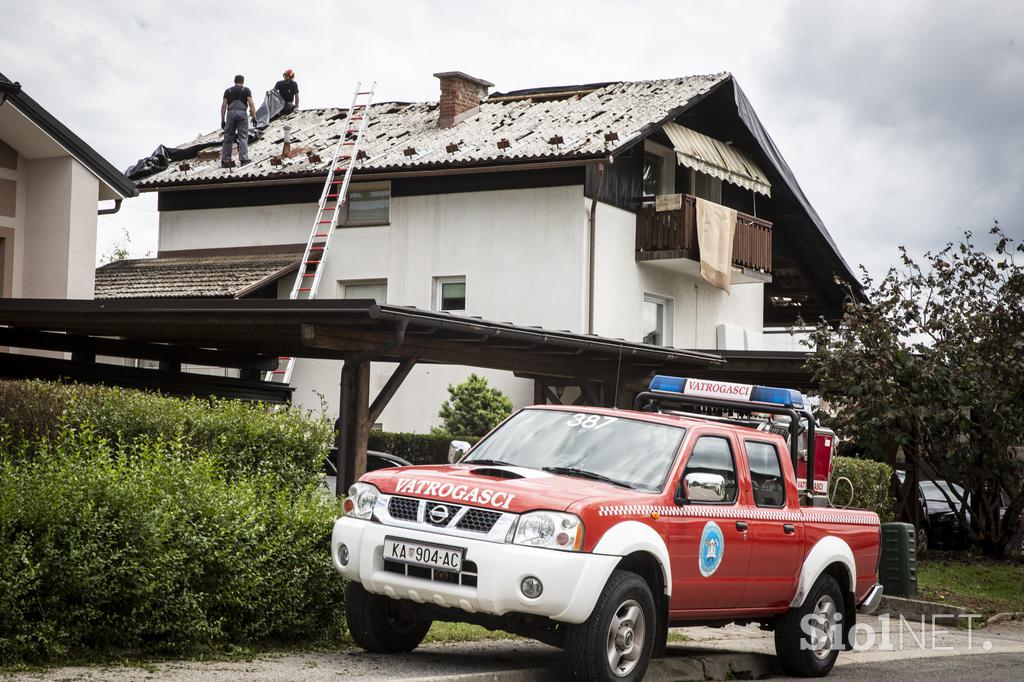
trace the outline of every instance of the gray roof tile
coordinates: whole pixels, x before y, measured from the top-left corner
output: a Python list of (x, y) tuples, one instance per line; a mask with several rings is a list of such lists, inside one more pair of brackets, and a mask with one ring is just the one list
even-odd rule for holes
[[(357, 162), (356, 171), (406, 170), (454, 165), (603, 156), (630, 142), (730, 76), (726, 73), (658, 80), (611, 83), (588, 92), (563, 98), (532, 98), (526, 93), (518, 100), (496, 95), (483, 101), (477, 113), (449, 128), (437, 128), (437, 103), (384, 103), (373, 105), (367, 131), (361, 147), (368, 157)], [(218, 158), (188, 160), (189, 169), (182, 171), (176, 161), (168, 168), (137, 183), (142, 190), (185, 184), (204, 184), (325, 174), (338, 139), (346, 124), (346, 110), (333, 108), (299, 111), (272, 121), (260, 139), (250, 146), (251, 163), (243, 168), (223, 169)], [(292, 148), (307, 148), (321, 158), (313, 163), (304, 153), (282, 160), (281, 166), (270, 163), (281, 151), (284, 125), (291, 126)], [(221, 131), (214, 131), (180, 146), (185, 147), (207, 143), (214, 147), (221, 140)], [(606, 142), (605, 133), (617, 133), (616, 140)], [(447, 152), (448, 145), (458, 145), (457, 151)], [(562, 144), (550, 143), (557, 136), (562, 138)]]
[(95, 299), (154, 298), (232, 298), (249, 287), (297, 265), (301, 257), (301, 252), (190, 257), (168, 257), (115, 261), (96, 269)]

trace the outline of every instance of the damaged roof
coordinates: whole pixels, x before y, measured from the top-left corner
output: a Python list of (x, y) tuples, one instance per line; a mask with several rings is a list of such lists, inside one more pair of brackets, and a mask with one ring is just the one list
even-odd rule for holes
[(240, 298), (272, 282), (296, 269), (302, 252), (292, 251), (278, 253), (152, 258), (116, 261), (99, 267), (96, 271), (94, 299), (159, 298)]
[[(373, 104), (368, 125), (355, 170), (379, 172), (564, 159), (603, 158), (636, 141), (729, 78), (728, 73), (667, 79), (613, 83), (492, 95), (482, 101), (478, 111), (450, 128), (437, 128), (437, 102)], [(208, 154), (169, 167), (136, 183), (143, 191), (183, 185), (237, 182), (323, 175), (328, 169), (333, 151), (347, 124), (347, 110), (331, 108), (298, 111), (271, 121), (260, 139), (249, 145), (251, 163), (241, 168), (223, 169), (216, 155)], [(178, 146), (219, 145), (223, 135), (217, 130)], [(285, 126), (289, 126), (293, 156), (280, 158)]]

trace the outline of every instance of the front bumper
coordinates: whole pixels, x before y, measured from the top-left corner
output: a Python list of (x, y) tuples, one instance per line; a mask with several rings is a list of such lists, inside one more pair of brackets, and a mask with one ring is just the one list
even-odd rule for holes
[(858, 612), (868, 615), (875, 613), (879, 606), (883, 593), (883, 586), (876, 583), (871, 589), (868, 594), (858, 607)]
[[(386, 525), (342, 516), (334, 524), (331, 547), (332, 560), (337, 570), (347, 578), (360, 583), (370, 592), (421, 603), (496, 615), (514, 612), (545, 616), (560, 622), (580, 623), (588, 618), (608, 578), (622, 557), (563, 551), (484, 541)], [(384, 570), (383, 547), (385, 536), (466, 548), (465, 560), (475, 562), (478, 571), (476, 586), (462, 585), (404, 575)], [(534, 576), (543, 583), (543, 593), (532, 600), (521, 593), (520, 584), (526, 576)], [(338, 549), (343, 543), (350, 553), (347, 565), (340, 564)]]

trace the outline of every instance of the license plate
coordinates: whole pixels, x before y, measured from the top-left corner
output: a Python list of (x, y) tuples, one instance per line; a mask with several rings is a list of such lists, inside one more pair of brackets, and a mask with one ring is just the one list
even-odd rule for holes
[(426, 567), (456, 573), (460, 572), (465, 550), (461, 548), (423, 543), (395, 538), (385, 537), (382, 557), (386, 560)]

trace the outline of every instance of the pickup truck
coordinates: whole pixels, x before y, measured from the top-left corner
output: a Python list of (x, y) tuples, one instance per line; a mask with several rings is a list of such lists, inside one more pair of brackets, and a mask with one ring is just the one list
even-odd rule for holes
[[(800, 676), (825, 676), (849, 641), (858, 611), (873, 612), (882, 594), (876, 579), (880, 540), (880, 521), (873, 512), (832, 508), (812, 488), (798, 491), (795, 465), (801, 441), (813, 443), (814, 421), (799, 392), (785, 389), (658, 376), (630, 410), (571, 406), (534, 406), (517, 411), (471, 448), (455, 441), (450, 464), (393, 468), (368, 473), (352, 486), (333, 530), (331, 549), (335, 567), (347, 580), (346, 614), (353, 641), (374, 653), (408, 652), (419, 645), (434, 620), (469, 622), (530, 637), (563, 648), (570, 673), (577, 680), (640, 680), (652, 658), (664, 653), (669, 627), (758, 623), (774, 632), (777, 655), (785, 671)], [(814, 480), (813, 453), (805, 464), (808, 482)]]

